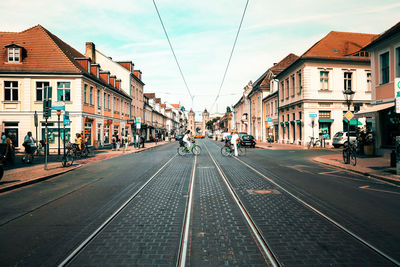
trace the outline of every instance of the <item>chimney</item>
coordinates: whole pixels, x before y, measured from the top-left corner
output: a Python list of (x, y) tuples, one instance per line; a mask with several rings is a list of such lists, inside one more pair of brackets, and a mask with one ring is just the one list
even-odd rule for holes
[(120, 88), (121, 80), (122, 79), (118, 79), (114, 82), (116, 83), (116, 88), (118, 89), (122, 89)]
[(95, 44), (92, 42), (86, 42), (86, 49), (85, 56), (92, 59), (90, 60), (94, 63), (96, 62), (95, 51)]

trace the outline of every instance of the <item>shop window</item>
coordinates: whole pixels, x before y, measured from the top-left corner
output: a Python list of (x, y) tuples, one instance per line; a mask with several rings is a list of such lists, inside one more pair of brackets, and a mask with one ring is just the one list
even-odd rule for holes
[[(66, 143), (75, 140), (71, 140), (71, 132), (69, 127), (66, 127), (64, 133), (64, 128), (60, 126), (60, 132), (58, 130), (58, 125), (55, 123), (48, 123), (47, 128), (48, 126), (48, 137), (49, 143), (50, 145), (55, 144), (53, 145), (58, 144), (58, 138), (59, 134), (60, 134), (61, 144), (63, 141), (65, 135), (65, 141)], [(41, 140), (45, 140), (45, 123), (41, 123)]]
[(86, 122), (85, 125), (84, 134), (86, 139), (86, 143), (90, 145), (92, 144), (92, 123), (90, 122)]

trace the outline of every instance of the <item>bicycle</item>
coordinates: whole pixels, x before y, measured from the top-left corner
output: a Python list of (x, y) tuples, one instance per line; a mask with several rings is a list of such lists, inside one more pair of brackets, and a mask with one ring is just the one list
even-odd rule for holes
[(318, 138), (310, 137), (310, 141), (307, 146), (308, 149), (310, 149), (312, 145), (312, 147), (320, 146), (321, 144), (321, 140), (317, 137)]
[[(225, 147), (224, 145), (221, 149), (221, 154), (226, 157), (235, 155), (234, 154), (234, 149), (233, 145), (228, 142), (226, 142)], [(246, 153), (246, 149), (241, 147), (240, 141), (237, 145), (237, 147), (238, 155), (241, 156), (245, 154)]]
[(192, 141), (192, 144), (189, 149), (188, 147), (187, 149), (186, 145), (181, 146), (183, 145), (182, 144), (178, 147), (177, 151), (179, 155), (183, 156), (187, 154), (192, 153), (195, 155), (199, 155), (201, 152), (201, 147), (196, 144), (195, 145), (195, 141)]
[(342, 152), (343, 160), (345, 164), (351, 164), (354, 166), (356, 166), (356, 152), (357, 146), (355, 142), (351, 142), (349, 146), (347, 142), (344, 145), (343, 151)]
[(74, 150), (73, 145), (69, 142), (66, 147), (67, 149), (67, 150), (63, 156), (62, 159), (62, 166), (64, 167), (71, 166), (73, 164), (74, 160)]

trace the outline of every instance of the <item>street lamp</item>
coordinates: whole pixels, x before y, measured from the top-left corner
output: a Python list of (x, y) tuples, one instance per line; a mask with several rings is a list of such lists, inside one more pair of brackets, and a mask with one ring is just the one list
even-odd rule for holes
[[(351, 87), (347, 87), (343, 92), (346, 102), (348, 109), (347, 109), (349, 113), (350, 109), (350, 106), (352, 102), (355, 93), (356, 92), (352, 91)], [(348, 135), (347, 145), (350, 146), (350, 119), (348, 119), (347, 130), (347, 137)], [(350, 160), (350, 153), (347, 153), (346, 165), (347, 164), (349, 164)]]
[(61, 136), (60, 131), (60, 120), (61, 110), (57, 110), (56, 113), (58, 117), (58, 155), (60, 155), (60, 134)]

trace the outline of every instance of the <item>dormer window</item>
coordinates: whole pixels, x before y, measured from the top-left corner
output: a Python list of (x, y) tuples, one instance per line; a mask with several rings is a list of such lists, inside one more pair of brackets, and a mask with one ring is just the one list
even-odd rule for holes
[(12, 47), (8, 48), (8, 62), (20, 62), (20, 48), (16, 47)]

